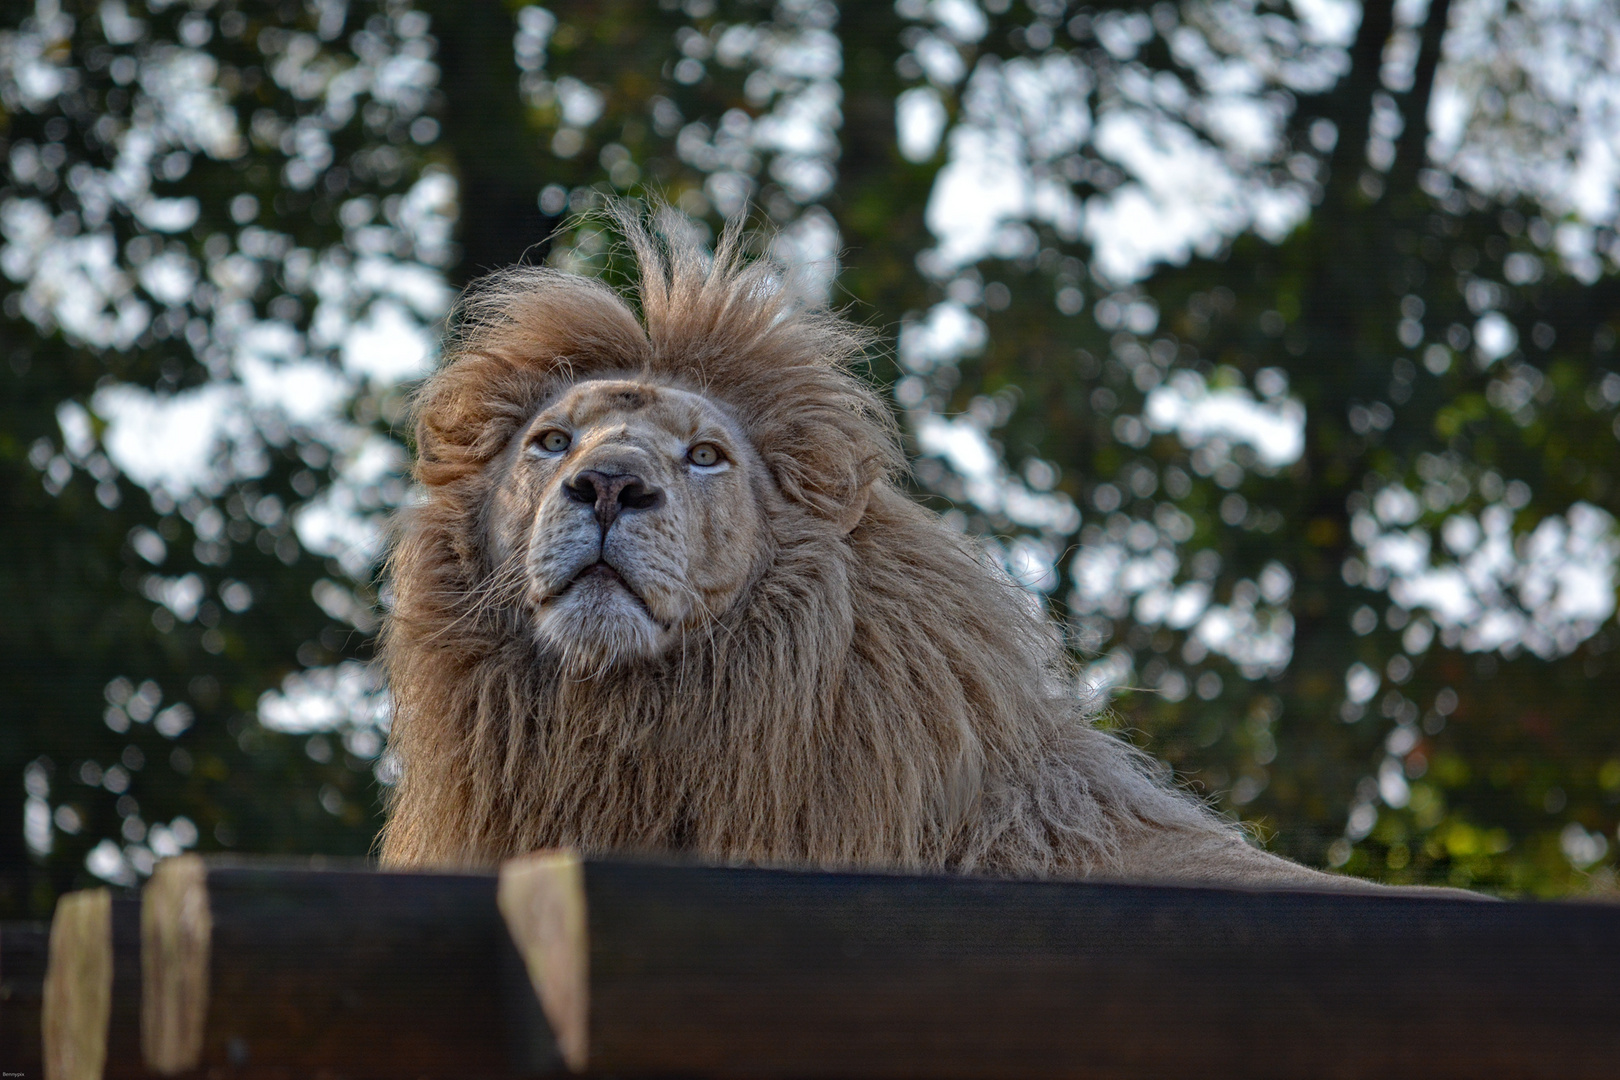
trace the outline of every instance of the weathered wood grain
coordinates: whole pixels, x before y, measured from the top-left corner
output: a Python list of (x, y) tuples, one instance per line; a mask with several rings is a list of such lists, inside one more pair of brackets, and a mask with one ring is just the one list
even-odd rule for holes
[(503, 917), (522, 956), (536, 994), (544, 1010), (564, 1063), (578, 1072), (588, 1065), (589, 948), (582, 862), (573, 852), (557, 851), (512, 862), (502, 871), (497, 900)]
[(45, 981), (42, 1020), (46, 1080), (100, 1080), (105, 1066), (113, 987), (112, 897), (108, 889), (100, 888), (66, 894), (58, 900), (51, 927), (48, 966)]
[(562, 985), (566, 1009), (551, 1014), (575, 1070), (623, 1076), (1041, 1078), (1613, 1077), (1620, 1074), (1620, 907), (1589, 904), (1481, 903), (1449, 898), (720, 869), (574, 860), (552, 854), (507, 864), (501, 900), (548, 1010)]
[(50, 932), (49, 964), (44, 983), (42, 1016), (35, 1037), (43, 1039), (45, 1077), (49, 1080), (148, 1080), (152, 1075), (143, 1063), (140, 1047), (141, 972), (140, 955), (140, 901), (114, 895), (105, 888), (67, 894), (59, 899)]
[(146, 888), (143, 931), (145, 1053), (152, 1068), (168, 1076), (198, 1067), (266, 1075), (278, 1069), (357, 1078), (462, 1076), (505, 1077), (561, 1071), (554, 1044), (497, 907), (494, 875), (410, 874), (291, 867), (284, 863), (218, 862), (191, 856), (164, 861)]

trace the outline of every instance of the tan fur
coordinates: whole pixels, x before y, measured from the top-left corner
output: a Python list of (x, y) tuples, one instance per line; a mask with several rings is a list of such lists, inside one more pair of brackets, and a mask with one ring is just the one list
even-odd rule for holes
[[(1165, 783), (1145, 757), (1089, 722), (1057, 633), (1039, 606), (895, 484), (904, 464), (890, 412), (846, 367), (864, 345), (860, 332), (826, 312), (795, 307), (774, 267), (740, 259), (734, 235), (712, 257), (624, 222), (640, 265), (640, 315), (602, 283), (543, 269), (514, 269), (475, 286), (447, 361), (418, 399), (418, 477), (427, 498), (403, 512), (391, 565), (395, 602), (382, 643), (396, 711), (389, 744), (403, 767), (381, 849), (388, 866), (480, 866), (535, 848), (570, 844), (590, 852), (680, 852), (714, 861), (807, 866), (1354, 885), (1250, 848), (1237, 830)], [(717, 494), (686, 488), (678, 527), (648, 511), (637, 550), (620, 569), (645, 611), (605, 584), (600, 609), (571, 599), (548, 529), (579, 530), (560, 490), (572, 466), (524, 449), (559, 407), (582, 455), (628, 455), (673, 485), (685, 409), (720, 417), (740, 446), (739, 482)], [(647, 562), (664, 554), (666, 594), (723, 556), (711, 599), (621, 648), (602, 626), (627, 627), (656, 607)], [(575, 649), (539, 627), (557, 603), (573, 603), (596, 647)], [(616, 410), (605, 397), (608, 380), (663, 404)]]

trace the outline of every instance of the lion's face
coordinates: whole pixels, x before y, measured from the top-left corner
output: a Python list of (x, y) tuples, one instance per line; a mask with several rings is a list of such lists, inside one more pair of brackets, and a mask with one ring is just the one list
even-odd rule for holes
[(522, 427), (501, 461), (491, 509), (492, 546), (500, 564), (520, 573), (537, 640), (577, 670), (596, 674), (624, 661), (656, 656), (732, 607), (755, 577), (767, 547), (763, 501), (769, 490), (765, 469), (741, 430), (716, 403), (698, 394), (644, 380), (600, 379), (576, 383)]

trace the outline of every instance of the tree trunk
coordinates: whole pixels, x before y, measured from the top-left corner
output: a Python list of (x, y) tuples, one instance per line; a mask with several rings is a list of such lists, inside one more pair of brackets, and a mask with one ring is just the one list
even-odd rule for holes
[(1444, 37), (1449, 25), (1450, 0), (1430, 0), (1429, 10), (1422, 32), (1419, 54), (1415, 63), (1413, 86), (1401, 99), (1404, 127), (1396, 148), (1396, 155), (1390, 178), (1392, 194), (1401, 194), (1415, 181), (1416, 175), (1426, 161), (1426, 146), (1430, 128), (1428, 115), (1436, 72), (1441, 57)]
[(1370, 133), (1373, 95), (1383, 89), (1380, 76), (1383, 53), (1393, 28), (1394, 0), (1364, 0), (1361, 22), (1350, 52), (1351, 71), (1323, 97), (1322, 113), (1334, 122), (1338, 131), (1337, 141), (1331, 157), (1326, 204), (1329, 209), (1350, 204), (1357, 199), (1360, 175), (1366, 164), (1366, 146)]
[(443, 138), (455, 160), (459, 185), (459, 261), (447, 271), (452, 284), (460, 286), (485, 273), (522, 261), (539, 262), (555, 221), (541, 212), (537, 200), (544, 173), (544, 158), (519, 93), (518, 72), (513, 53), (514, 21), (505, 5), (439, 2), (430, 4), (444, 96)]
[(839, 287), (876, 313), (888, 347), (902, 315), (925, 304), (928, 286), (915, 267), (915, 257), (933, 241), (924, 222), (924, 212), (937, 168), (935, 163), (911, 164), (899, 156), (895, 128), (895, 99), (905, 86), (894, 68), (901, 53), (900, 34), (907, 24), (889, 3), (842, 4), (838, 29), (843, 51), (843, 123), (838, 184), (827, 203), (837, 222), (844, 247)]

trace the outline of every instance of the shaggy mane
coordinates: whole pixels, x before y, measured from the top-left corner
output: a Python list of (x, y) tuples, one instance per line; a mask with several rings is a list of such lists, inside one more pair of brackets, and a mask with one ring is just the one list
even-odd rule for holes
[[(1037, 603), (984, 565), (971, 546), (896, 486), (905, 462), (889, 408), (849, 371), (866, 342), (858, 328), (793, 299), (777, 266), (743, 259), (734, 233), (713, 254), (621, 221), (639, 265), (639, 318), (626, 300), (599, 282), (546, 269), (516, 268), (486, 279), (471, 290), (446, 365), (425, 384), (416, 404), (421, 504), (403, 511), (391, 568), (396, 600), (382, 642), (396, 712), (389, 744), (403, 765), (381, 851), (388, 865), (481, 865), (543, 846), (572, 845), (588, 851), (685, 852), (711, 861), (1074, 876), (1131, 869), (1124, 852), (1146, 835), (1181, 835), (1196, 846), (1243, 847), (1233, 829), (1158, 779), (1144, 757), (1088, 721), (1057, 634)], [(609, 374), (699, 390), (731, 413), (749, 435), (782, 496), (764, 572), (734, 609), (660, 658), (628, 664), (596, 679), (569, 678), (528, 631), (525, 611), (505, 599), (485, 539), (495, 459), (543, 404), (576, 381)]]

